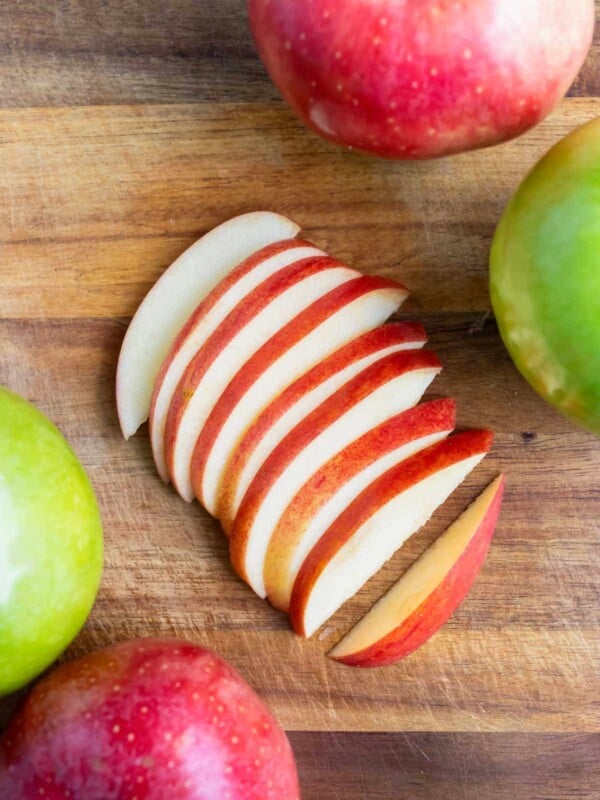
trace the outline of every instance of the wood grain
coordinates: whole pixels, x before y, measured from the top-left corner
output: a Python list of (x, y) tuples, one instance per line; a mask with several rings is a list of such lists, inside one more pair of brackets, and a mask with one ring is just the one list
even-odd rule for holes
[[(278, 95), (257, 58), (247, 22), (245, 0), (83, 0), (21, 0), (0, 3), (0, 96), (4, 107), (88, 106), (93, 105), (260, 101), (278, 100)], [(570, 92), (573, 97), (597, 95), (600, 82), (597, 35), (592, 52)]]
[[(570, 129), (600, 113), (600, 26), (589, 58), (569, 96), (547, 121), (519, 140), (493, 149), (426, 164), (394, 164), (339, 150), (308, 133), (280, 101), (253, 50), (242, 0), (54, 0), (47, 2), (0, 2), (0, 381), (34, 401), (60, 425), (87, 467), (101, 502), (107, 543), (104, 579), (94, 612), (65, 658), (115, 640), (154, 633), (178, 635), (208, 644), (230, 659), (263, 696), (289, 731), (298, 757), (305, 799), (362, 798), (600, 799), (600, 442), (561, 418), (535, 395), (512, 366), (489, 311), (487, 260), (492, 233), (508, 197), (537, 158)], [(427, 395), (457, 397), (460, 427), (489, 426), (497, 432), (493, 453), (430, 522), (328, 625), (320, 638), (305, 643), (292, 634), (285, 618), (258, 599), (231, 573), (226, 544), (214, 522), (196, 505), (186, 506), (156, 476), (145, 431), (126, 444), (119, 434), (114, 401), (115, 363), (128, 320), (151, 283), (180, 252), (206, 230), (233, 214), (261, 207), (282, 211), (301, 223), (308, 238), (363, 271), (400, 278), (413, 290), (402, 316), (422, 319), (446, 368)], [(427, 646), (397, 666), (383, 670), (352, 670), (325, 659), (325, 651), (500, 469), (509, 476), (505, 505), (490, 559), (463, 607)], [(19, 697), (0, 702), (0, 725), (7, 719)]]
[(100, 108), (0, 110), (0, 165), (4, 166), (0, 203), (5, 210), (0, 223), (0, 286), (10, 288), (0, 296), (0, 315), (19, 318), (130, 316), (151, 284), (180, 252), (205, 231), (234, 214), (260, 207), (277, 209), (301, 223), (306, 236), (363, 271), (400, 277), (414, 293), (409, 308), (420, 311), (484, 311), (489, 308), (486, 267), (491, 236), (505, 203), (532, 163), (572, 127), (600, 112), (600, 100), (569, 99), (545, 123), (513, 144), (430, 163), (397, 164), (344, 152), (310, 134), (284, 109), (256, 104), (116, 107)]
[(447, 800), (451, 798), (470, 800), (594, 800), (599, 797), (600, 773), (598, 758), (600, 739), (597, 735), (533, 735), (493, 734), (483, 737), (466, 734), (424, 734), (369, 735), (365, 734), (295, 734), (290, 738), (301, 766), (301, 777), (307, 789), (303, 800), (333, 800), (341, 797), (385, 800), (389, 798), (419, 800)]
[[(107, 541), (105, 576), (98, 603), (72, 654), (113, 640), (154, 632), (190, 636), (215, 648), (233, 662), (269, 702), (287, 729), (344, 730), (599, 731), (600, 595), (598, 588), (597, 506), (600, 451), (592, 437), (579, 433), (546, 406), (516, 373), (502, 347), (493, 321), (474, 331), (479, 316), (442, 314), (424, 318), (432, 345), (447, 366), (429, 395), (449, 394), (459, 401), (459, 425), (491, 424), (498, 436), (494, 451), (425, 528), (327, 625), (325, 637), (307, 643), (292, 635), (286, 618), (255, 597), (231, 572), (226, 543), (215, 524), (197, 505), (187, 506), (157, 478), (145, 434), (126, 443), (121, 439), (114, 408), (113, 373), (125, 323), (118, 320), (5, 321), (0, 327), (0, 379), (40, 405), (59, 424), (88, 468), (102, 505)], [(386, 670), (362, 671), (341, 667), (322, 655), (500, 468), (508, 472), (509, 484), (503, 514), (490, 560), (465, 605), (431, 643), (402, 664)]]

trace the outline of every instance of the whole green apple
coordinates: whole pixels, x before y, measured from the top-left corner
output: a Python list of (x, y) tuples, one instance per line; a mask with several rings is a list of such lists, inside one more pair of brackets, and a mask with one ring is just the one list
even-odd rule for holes
[(508, 204), (494, 236), (490, 264), (490, 283), (492, 303), (502, 337), (517, 367), (537, 392), (566, 416), (600, 435), (600, 117), (572, 132), (549, 151), (528, 175)]
[(73, 639), (85, 621), (92, 607), (101, 577), (103, 552), (101, 519), (94, 493), (84, 471), (70, 447), (56, 427), (31, 404), (0, 386), (0, 696), (21, 687), (47, 667)]

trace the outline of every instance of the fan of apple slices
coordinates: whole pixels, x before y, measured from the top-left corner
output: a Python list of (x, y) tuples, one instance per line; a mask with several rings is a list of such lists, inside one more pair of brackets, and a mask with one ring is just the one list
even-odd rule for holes
[[(270, 212), (255, 212), (236, 217), (212, 230), (180, 256), (149, 291), (133, 318), (124, 339), (117, 369), (117, 408), (123, 435), (128, 439), (147, 420), (157, 473), (188, 502), (196, 498), (220, 522), (230, 542), (231, 561), (237, 573), (255, 592), (289, 615), (295, 632), (311, 637), (431, 516), (490, 450), (493, 437), (488, 430), (455, 433), (455, 403), (447, 398), (420, 403), (421, 398), (442, 367), (436, 354), (424, 348), (428, 337), (420, 323), (388, 321), (409, 294), (398, 282), (361, 274), (297, 237), (300, 228), (288, 219)], [(405, 574), (329, 655), (338, 661), (355, 666), (374, 666), (395, 661), (421, 645), (447, 620), (465, 596), (485, 558), (499, 512), (504, 483), (501, 475)]]

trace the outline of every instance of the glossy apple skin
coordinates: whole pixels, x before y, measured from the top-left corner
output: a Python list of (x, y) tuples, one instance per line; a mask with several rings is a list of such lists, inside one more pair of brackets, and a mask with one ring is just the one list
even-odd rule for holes
[(448, 620), (459, 607), (468, 594), (487, 557), (501, 508), (505, 485), (504, 478), (499, 485), (495, 495), (481, 522), (466, 548), (444, 579), (414, 612), (383, 638), (360, 651), (341, 657), (333, 658), (343, 664), (362, 668), (383, 666), (394, 663), (409, 655), (427, 642)]
[(56, 427), (34, 407), (18, 396), (0, 386), (0, 696), (22, 686), (45, 669), (68, 645), (83, 625), (93, 605), (101, 577), (103, 552), (102, 527), (98, 506), (89, 480), (71, 448)]
[(166, 800), (275, 800), (300, 798), (293, 755), (285, 734), (253, 690), (227, 663), (211, 652), (193, 644), (170, 639), (143, 639), (114, 645), (79, 658), (56, 669), (34, 688), (4, 735), (0, 744), (0, 797), (39, 800), (40, 794), (49, 800)]
[(593, 38), (594, 0), (569, 0), (567, 12), (564, 0), (334, 0), (249, 0), (250, 23), (260, 56), (276, 86), (300, 118), (316, 132), (333, 142), (390, 158), (417, 159), (436, 157), (503, 142), (520, 134), (541, 121), (561, 99), (579, 71)]
[(506, 209), (494, 236), (490, 262), (490, 286), (492, 303), (502, 337), (517, 367), (538, 393), (565, 415), (600, 435), (600, 123), (598, 119), (578, 129), (561, 141), (537, 164), (518, 189)]

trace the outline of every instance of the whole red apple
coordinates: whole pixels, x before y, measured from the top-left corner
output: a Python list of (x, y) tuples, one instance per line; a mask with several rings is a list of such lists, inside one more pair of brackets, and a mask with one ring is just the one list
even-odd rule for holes
[(418, 159), (435, 157), (502, 142), (523, 133), (545, 117), (566, 92), (580, 68), (591, 43), (594, 21), (594, 0), (249, 0), (250, 23), (262, 60), (282, 95), (309, 127), (334, 142), (391, 158)]
[(299, 793), (295, 763), (286, 735), (248, 684), (220, 657), (196, 645), (174, 640), (145, 639), (109, 646), (57, 668), (34, 688), (0, 742), (0, 798), (7, 800), (140, 800), (297, 800)]

